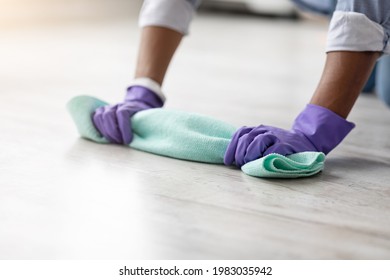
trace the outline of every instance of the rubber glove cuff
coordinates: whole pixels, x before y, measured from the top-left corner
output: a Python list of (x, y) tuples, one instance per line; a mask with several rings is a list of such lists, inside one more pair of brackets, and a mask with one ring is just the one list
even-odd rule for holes
[(161, 86), (155, 81), (147, 77), (140, 77), (142, 78), (137, 78), (133, 80), (129, 87), (127, 88), (127, 92), (126, 96), (125, 101), (129, 100), (133, 100), (131, 98), (131, 93), (129, 97), (128, 96), (131, 88), (136, 87), (142, 87), (154, 93), (162, 102), (163, 103), (165, 103), (166, 99), (165, 95), (164, 94), (161, 89)]
[(332, 150), (344, 139), (355, 126), (355, 124), (346, 120), (329, 109), (313, 104), (308, 104), (302, 112), (298, 115), (293, 124), (292, 129), (294, 131), (298, 131), (304, 134), (307, 139), (316, 147), (318, 151), (328, 154)]

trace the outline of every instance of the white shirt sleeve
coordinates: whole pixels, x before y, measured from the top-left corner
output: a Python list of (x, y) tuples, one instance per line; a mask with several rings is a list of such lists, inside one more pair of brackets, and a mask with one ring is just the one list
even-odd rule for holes
[(159, 26), (168, 28), (179, 32), (183, 34), (183, 35), (187, 35), (189, 31), (189, 27), (198, 5), (199, 0), (145, 0), (140, 13), (139, 22), (140, 27), (151, 26)]
[(327, 44), (327, 52), (336, 51), (365, 51), (382, 52), (385, 54), (390, 54), (389, 38), (390, 32), (390, 0), (339, 0), (331, 21), (329, 28)]

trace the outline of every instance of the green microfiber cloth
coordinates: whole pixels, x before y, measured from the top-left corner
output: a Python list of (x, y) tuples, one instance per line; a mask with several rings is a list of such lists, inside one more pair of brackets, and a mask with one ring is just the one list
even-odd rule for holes
[[(219, 120), (198, 114), (166, 109), (151, 109), (138, 112), (132, 118), (132, 127), (134, 138), (130, 145), (131, 148), (165, 156), (181, 159), (209, 163), (223, 163), (224, 154), (236, 128)], [(316, 152), (305, 152), (286, 156), (272, 154), (248, 163), (242, 167), (242, 171), (249, 175), (257, 177), (282, 178), (294, 178), (311, 176), (321, 171), (324, 166), (325, 154)], [(68, 102), (67, 107), (81, 136), (90, 140), (100, 143), (109, 143), (94, 127), (91, 116), (94, 111), (99, 107), (107, 105), (104, 101), (88, 96), (77, 96)]]

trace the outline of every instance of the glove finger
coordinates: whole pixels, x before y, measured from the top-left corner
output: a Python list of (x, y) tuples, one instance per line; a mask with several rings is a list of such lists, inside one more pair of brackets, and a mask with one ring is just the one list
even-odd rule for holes
[(94, 126), (98, 130), (100, 134), (104, 136), (103, 125), (103, 116), (102, 116), (104, 111), (104, 107), (98, 107), (93, 114), (92, 118)]
[(109, 141), (114, 143), (121, 144), (122, 142), (122, 138), (119, 129), (117, 121), (116, 113), (118, 106), (119, 105), (114, 105), (116, 106), (108, 106), (103, 114), (103, 125), (105, 134), (104, 136), (108, 138)]
[(283, 142), (285, 143), (277, 143), (274, 145), (270, 147), (264, 152), (264, 156), (274, 153), (279, 154), (284, 156), (292, 154), (296, 152), (294, 148), (290, 144)]
[(106, 106), (100, 107), (96, 109), (94, 114), (93, 117), (93, 121), (95, 125), (95, 126), (102, 136), (110, 142), (112, 143), (116, 143), (115, 139), (112, 138), (107, 131), (107, 129), (105, 124), (104, 113), (112, 106), (108, 105)]
[(250, 132), (253, 128), (244, 126), (245, 127), (242, 127), (235, 132), (227, 148), (224, 157), (224, 164), (228, 166), (233, 164), (234, 162), (236, 150), (239, 138), (243, 135)]
[(121, 135), (122, 141), (125, 145), (129, 145), (133, 139), (133, 135), (131, 127), (131, 118), (136, 112), (137, 111), (133, 111), (127, 110), (123, 108), (119, 108), (116, 113), (117, 117), (118, 124)]
[(277, 143), (278, 139), (276, 136), (271, 133), (264, 133), (266, 134), (261, 134), (255, 137), (252, 142), (248, 145), (244, 159), (244, 164), (262, 157), (266, 154), (264, 154), (268, 149), (268, 148), (272, 146), (273, 147), (275, 143)]
[(124, 104), (119, 107), (130, 111), (134, 111), (134, 113), (140, 111), (140, 110), (144, 110), (154, 108), (149, 105), (141, 101), (133, 101), (130, 103), (122, 103)]
[(244, 135), (239, 138), (235, 153), (235, 162), (238, 167), (240, 167), (245, 164), (244, 160), (247, 153), (247, 149), (248, 147), (255, 138), (259, 135), (261, 135), (268, 132), (263, 126), (260, 126), (253, 129), (248, 133)]

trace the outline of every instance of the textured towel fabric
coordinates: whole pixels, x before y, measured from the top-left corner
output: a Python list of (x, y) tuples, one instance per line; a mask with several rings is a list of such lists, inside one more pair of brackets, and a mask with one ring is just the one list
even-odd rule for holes
[(291, 178), (306, 177), (314, 175), (321, 171), (324, 166), (325, 156), (323, 153), (313, 152), (303, 152), (290, 155), (286, 157), (279, 154), (270, 154), (260, 159), (248, 163), (241, 167), (243, 172), (249, 175), (257, 177), (280, 178)]
[[(187, 160), (222, 164), (226, 149), (236, 128), (218, 120), (202, 115), (166, 109), (150, 109), (135, 114), (132, 119), (132, 126), (134, 137), (130, 147), (136, 149), (165, 156)], [(324, 153), (306, 152), (292, 155), (286, 157), (278, 154), (272, 154), (244, 165), (242, 169), (246, 174), (258, 177), (281, 178), (294, 178), (311, 176), (323, 170), (325, 158)], [(68, 102), (67, 107), (81, 136), (90, 140), (100, 143), (109, 143), (94, 127), (91, 116), (95, 109), (108, 104), (93, 97), (85, 96), (78, 96)]]

